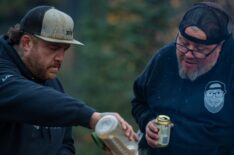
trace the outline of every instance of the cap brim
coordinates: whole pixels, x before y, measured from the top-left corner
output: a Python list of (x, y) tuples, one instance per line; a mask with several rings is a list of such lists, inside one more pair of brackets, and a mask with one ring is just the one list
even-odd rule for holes
[(74, 39), (72, 40), (67, 40), (55, 39), (49, 38), (34, 34), (35, 36), (45, 41), (49, 42), (58, 43), (71, 44), (80, 45), (84, 45), (84, 44)]

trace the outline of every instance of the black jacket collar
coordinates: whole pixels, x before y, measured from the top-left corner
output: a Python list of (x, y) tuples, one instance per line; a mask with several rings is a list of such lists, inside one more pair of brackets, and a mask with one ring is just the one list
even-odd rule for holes
[(7, 57), (4, 58), (6, 58), (13, 62), (19, 70), (23, 76), (30, 80), (34, 81), (38, 83), (44, 83), (45, 81), (37, 79), (32, 73), (26, 66), (23, 62), (15, 49), (11, 43), (9, 42), (8, 38), (9, 37), (5, 35), (0, 37), (0, 42), (3, 46), (3, 50), (0, 52), (3, 52), (3, 55)]

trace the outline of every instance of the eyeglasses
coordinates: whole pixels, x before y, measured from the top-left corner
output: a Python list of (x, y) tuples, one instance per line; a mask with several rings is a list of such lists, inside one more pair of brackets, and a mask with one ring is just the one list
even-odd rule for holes
[(195, 58), (199, 59), (203, 59), (207, 58), (210, 54), (212, 54), (221, 43), (221, 42), (217, 44), (216, 45), (213, 49), (209, 50), (210, 49), (198, 49), (200, 48), (191, 49), (180, 43), (177, 43), (178, 41), (181, 42), (180, 41), (184, 42), (181, 40), (184, 40), (183, 36), (179, 35), (181, 34), (179, 32), (176, 37), (176, 44), (175, 42), (176, 46), (176, 49), (180, 52), (184, 54), (188, 53), (190, 51)]
[(181, 44), (177, 43), (176, 44), (176, 49), (180, 52), (184, 54), (188, 53), (190, 51), (195, 58), (200, 59), (204, 59), (214, 52), (216, 49), (220, 44), (220, 43), (218, 44), (212, 49), (208, 52), (208, 50), (206, 53), (206, 50), (194, 49), (193, 50), (188, 48), (185, 46)]

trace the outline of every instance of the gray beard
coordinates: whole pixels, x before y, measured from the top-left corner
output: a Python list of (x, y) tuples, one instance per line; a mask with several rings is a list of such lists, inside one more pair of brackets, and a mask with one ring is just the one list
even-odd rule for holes
[(179, 76), (183, 79), (188, 79), (192, 81), (196, 80), (197, 78), (206, 73), (210, 70), (211, 70), (211, 69), (214, 65), (214, 64), (210, 66), (206, 66), (202, 67), (199, 66), (197, 70), (195, 72), (191, 72), (185, 71), (182, 67), (180, 63), (178, 64), (179, 70)]
[(179, 68), (179, 74), (182, 79), (188, 79), (192, 81), (196, 80), (200, 75), (201, 75), (203, 74), (198, 71), (190, 73), (188, 73), (180, 67)]

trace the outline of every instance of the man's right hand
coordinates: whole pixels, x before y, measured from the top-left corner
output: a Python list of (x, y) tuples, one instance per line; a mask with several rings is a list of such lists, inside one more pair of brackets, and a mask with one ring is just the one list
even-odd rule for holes
[(115, 116), (118, 120), (121, 126), (129, 140), (138, 141), (138, 139), (137, 135), (134, 131), (131, 125), (121, 117), (118, 113), (112, 112), (108, 112), (102, 113), (94, 112), (91, 117), (90, 123), (90, 127), (93, 129), (94, 129), (97, 123), (101, 117), (105, 116), (106, 115), (111, 115)]
[(151, 120), (147, 125), (146, 127), (145, 136), (147, 142), (149, 146), (151, 146), (153, 148), (157, 147), (158, 143), (159, 136), (158, 135), (159, 129), (157, 128), (155, 123), (154, 120)]

